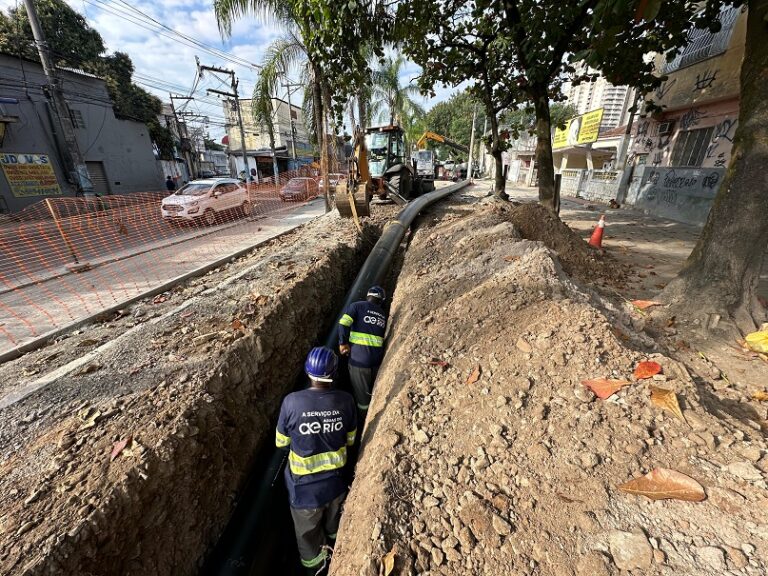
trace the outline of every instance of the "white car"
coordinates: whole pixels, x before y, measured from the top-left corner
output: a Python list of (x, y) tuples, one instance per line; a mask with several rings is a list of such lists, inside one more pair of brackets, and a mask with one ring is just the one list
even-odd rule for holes
[(237, 209), (242, 215), (249, 216), (252, 210), (252, 206), (247, 188), (236, 179), (226, 178), (211, 178), (191, 181), (180, 189), (162, 200), (161, 209), (162, 216), (165, 221), (190, 221), (201, 219), (206, 225), (213, 225), (221, 213)]

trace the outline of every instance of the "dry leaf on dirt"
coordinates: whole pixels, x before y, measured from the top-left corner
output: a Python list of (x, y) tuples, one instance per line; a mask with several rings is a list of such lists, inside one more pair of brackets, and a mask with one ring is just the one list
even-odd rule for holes
[(619, 490), (630, 494), (645, 496), (652, 500), (669, 499), (674, 499), (688, 501), (701, 501), (706, 498), (706, 494), (701, 484), (689, 476), (673, 470), (662, 468), (657, 468), (644, 476), (629, 481), (619, 486)]
[(637, 308), (641, 310), (644, 310), (653, 306), (658, 306), (663, 304), (657, 301), (641, 300), (634, 300), (630, 302)]
[(394, 568), (395, 563), (396, 555), (394, 548), (382, 558), (382, 563), (379, 571), (381, 576), (389, 576), (392, 572)]
[(754, 393), (753, 392), (752, 399), (753, 399), (757, 401), (768, 401), (768, 392), (762, 391), (758, 391)]
[(132, 440), (130, 436), (122, 440), (114, 443), (113, 448), (110, 455), (110, 461), (115, 460), (125, 449), (125, 448), (129, 446)]
[(429, 365), (436, 366), (444, 368), (447, 368), (449, 365), (449, 363), (445, 361), (438, 359), (433, 359), (428, 362)]
[(654, 386), (650, 386), (651, 394), (651, 403), (658, 407), (669, 411), (681, 420), (685, 420), (676, 395), (674, 391)]
[(600, 399), (607, 399), (622, 388), (631, 384), (631, 382), (624, 380), (609, 379), (603, 378), (598, 379), (584, 380), (581, 383), (593, 391)]
[(646, 379), (651, 377), (662, 372), (662, 368), (660, 364), (650, 361), (644, 361), (646, 362), (641, 362), (635, 367), (634, 374), (635, 378), (640, 379)]
[(155, 297), (152, 302), (154, 304), (158, 304), (166, 302), (168, 298), (165, 294), (160, 294)]
[(268, 301), (269, 297), (266, 295), (255, 292), (250, 293), (250, 299), (257, 305), (262, 306)]
[(470, 385), (475, 383), (479, 380), (482, 370), (481, 372), (481, 367), (482, 366), (478, 365), (469, 376), (466, 381), (466, 384)]
[(240, 330), (244, 330), (245, 326), (244, 323), (237, 318), (236, 318), (231, 322), (230, 326), (233, 330), (237, 331)]

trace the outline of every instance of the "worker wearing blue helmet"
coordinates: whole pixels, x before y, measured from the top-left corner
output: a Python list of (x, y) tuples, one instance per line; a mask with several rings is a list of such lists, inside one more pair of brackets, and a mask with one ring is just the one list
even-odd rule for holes
[(328, 347), (317, 347), (310, 350), (305, 363), (305, 371), (310, 381), (310, 388), (288, 394), (282, 403), (276, 431), (276, 447), (289, 449), (285, 478), (289, 493), (290, 504), (301, 562), (310, 574), (318, 573), (327, 562), (329, 546), (335, 541), (341, 514), (341, 508), (347, 492), (347, 485), (343, 477), (343, 470), (347, 462), (347, 449), (354, 444), (357, 428), (357, 413), (353, 397), (348, 393), (331, 387), (338, 363), (337, 355)]
[(366, 300), (352, 303), (345, 311), (339, 322), (338, 334), (339, 340), (339, 350), (342, 355), (349, 356), (349, 370), (350, 382), (359, 412), (363, 414), (367, 411), (371, 400), (373, 385), (384, 356), (384, 340), (388, 316), (382, 306), (386, 298), (386, 291), (381, 286), (373, 286), (367, 291)]

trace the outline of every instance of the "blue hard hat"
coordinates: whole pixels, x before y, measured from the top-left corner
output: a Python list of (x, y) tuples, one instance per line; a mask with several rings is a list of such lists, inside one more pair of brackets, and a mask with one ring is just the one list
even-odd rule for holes
[(366, 297), (369, 298), (371, 297), (376, 298), (383, 302), (386, 298), (386, 291), (380, 286), (376, 285), (371, 287), (370, 287), (367, 293)]
[(310, 351), (305, 362), (305, 372), (312, 379), (324, 382), (332, 382), (338, 363), (337, 355), (330, 349), (326, 347), (315, 347)]

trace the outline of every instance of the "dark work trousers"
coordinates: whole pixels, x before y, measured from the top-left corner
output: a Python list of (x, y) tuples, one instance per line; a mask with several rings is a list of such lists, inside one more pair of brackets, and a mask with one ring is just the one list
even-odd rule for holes
[(291, 508), (297, 542), (302, 565), (308, 569), (319, 569), (327, 559), (327, 552), (322, 547), (327, 544), (333, 545), (339, 525), (341, 515), (342, 505), (346, 496), (345, 492), (321, 508), (307, 509)]
[(370, 404), (373, 386), (378, 372), (379, 367), (366, 368), (355, 366), (350, 364), (349, 368), (350, 382), (357, 407), (360, 412), (366, 412)]

